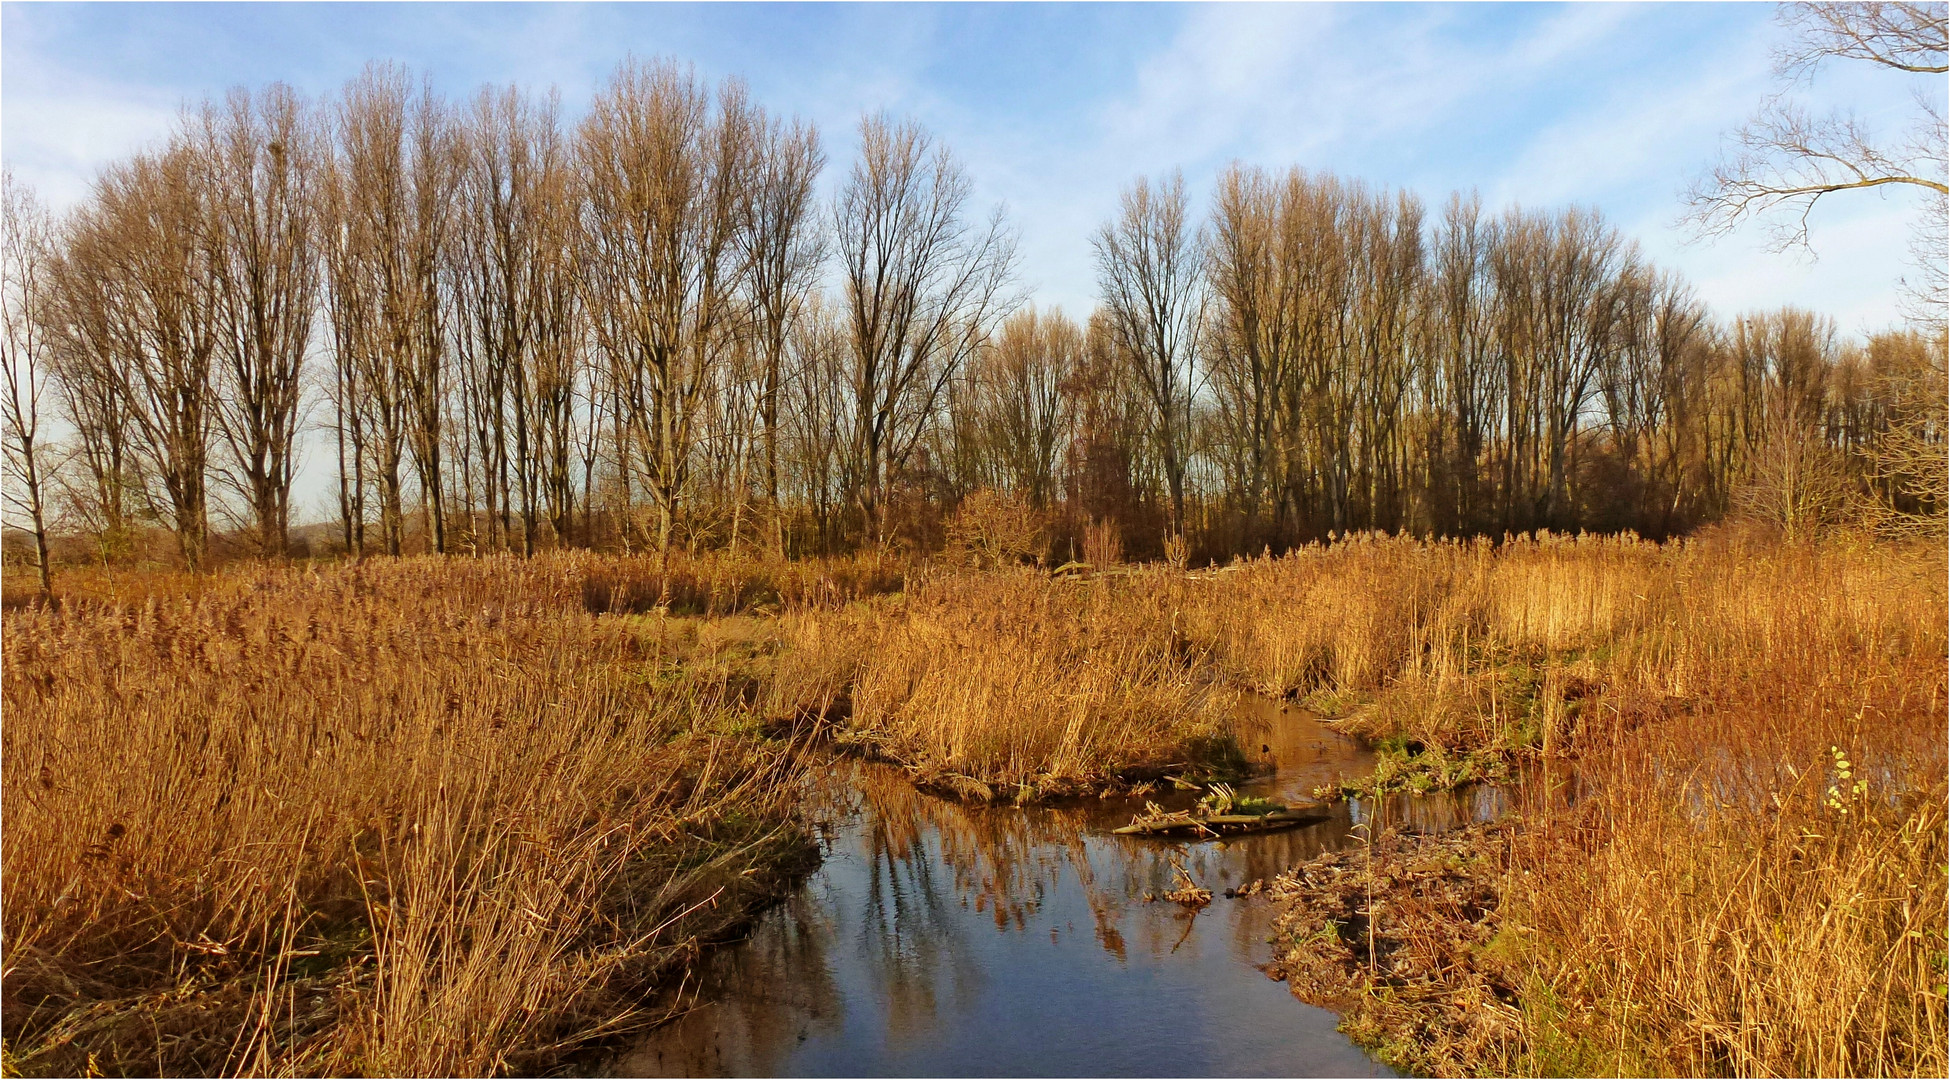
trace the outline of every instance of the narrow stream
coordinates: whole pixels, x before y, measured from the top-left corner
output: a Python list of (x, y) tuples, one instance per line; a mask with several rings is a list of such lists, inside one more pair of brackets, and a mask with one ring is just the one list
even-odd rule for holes
[[(1275, 875), (1321, 852), (1345, 845), (1368, 812), (1424, 830), (1441, 830), (1502, 812), (1498, 791), (1393, 800), (1376, 807), (1341, 805), (1335, 817), (1307, 828), (1191, 843), (1110, 835), (1142, 806), (1142, 800), (1108, 799), (1045, 807), (966, 806), (919, 793), (892, 767), (836, 760), (815, 797), (824, 862), (796, 894), (761, 918), (746, 941), (714, 951), (690, 997), (695, 1006), (612, 1061), (614, 1074), (635, 1076), (1130, 1075), (1391, 1075), (1337, 1032), (1333, 1013), (1303, 1005), (1258, 969), (1271, 959), (1272, 904), (1260, 897), (1227, 900), (1222, 893)], [(1239, 789), (1296, 803), (1316, 786), (1370, 769), (1372, 757), (1307, 714), (1263, 701), (1253, 708), (1266, 730), (1252, 745), (1277, 771)], [(1169, 890), (1175, 861), (1218, 896), (1200, 913), (1143, 898)]]

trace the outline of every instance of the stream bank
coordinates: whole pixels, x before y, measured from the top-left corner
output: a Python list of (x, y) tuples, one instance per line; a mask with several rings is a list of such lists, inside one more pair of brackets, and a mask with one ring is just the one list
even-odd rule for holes
[(1523, 1042), (1519, 953), (1502, 918), (1514, 824), (1506, 819), (1434, 834), (1383, 828), (1374, 841), (1323, 854), (1286, 872), (1267, 887), (1277, 911), (1270, 974), (1285, 981), (1299, 1001), (1341, 1012), (1343, 1032), (1386, 1064), (1419, 1075), (1518, 1075)]

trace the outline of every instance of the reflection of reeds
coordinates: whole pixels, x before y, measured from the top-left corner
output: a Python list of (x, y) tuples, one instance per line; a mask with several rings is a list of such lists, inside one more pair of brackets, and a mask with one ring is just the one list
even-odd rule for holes
[(1174, 862), (1170, 865), (1173, 873), (1172, 887), (1161, 895), (1163, 900), (1192, 908), (1201, 908), (1211, 903), (1213, 894), (1211, 890), (1200, 885), (1181, 864)]
[[(1223, 845), (1170, 843), (1146, 838), (1109, 835), (1109, 827), (1127, 818), (1129, 811), (1112, 811), (1086, 804), (1041, 806), (1022, 811), (942, 799), (915, 790), (903, 771), (865, 764), (851, 774), (872, 825), (867, 838), (873, 858), (899, 870), (901, 880), (933, 881), (936, 863), (947, 870), (952, 905), (991, 914), (999, 929), (1023, 929), (1035, 914), (1047, 890), (1065, 875), (1073, 875), (1093, 916), (1097, 941), (1120, 960), (1134, 944), (1126, 938), (1125, 918), (1146, 894), (1160, 895), (1174, 886), (1176, 865), (1215, 887), (1270, 880), (1285, 868), (1344, 843), (1349, 825), (1343, 817), (1309, 828), (1255, 835)], [(1160, 929), (1153, 919), (1137, 927), (1144, 935), (1135, 946), (1154, 955), (1169, 952), (1173, 939), (1153, 937)], [(1243, 955), (1263, 952), (1263, 935), (1237, 944)]]
[(128, 606), (73, 597), (60, 608), (25, 607), (5, 614), (5, 1011), (8, 1067), (34, 1071), (477, 1073), (531, 1067), (632, 1014), (634, 986), (692, 955), (696, 940), (745, 909), (775, 866), (798, 842), (778, 830), (778, 794), (796, 767), (781, 751), (713, 729), (737, 702), (721, 678), (659, 679), (628, 626), (587, 616), (571, 591), (576, 560), (530, 562), (413, 560), (318, 572), (266, 569), (223, 574)]

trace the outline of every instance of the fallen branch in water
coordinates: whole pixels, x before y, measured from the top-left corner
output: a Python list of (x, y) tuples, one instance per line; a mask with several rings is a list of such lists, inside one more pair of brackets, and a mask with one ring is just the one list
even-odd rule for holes
[(1152, 835), (1187, 833), (1202, 837), (1216, 836), (1222, 833), (1252, 832), (1291, 827), (1325, 820), (1331, 815), (1324, 803), (1298, 807), (1275, 806), (1263, 813), (1210, 813), (1202, 809), (1167, 811), (1153, 803), (1147, 801), (1145, 811), (1135, 816), (1131, 824), (1112, 830), (1116, 835)]

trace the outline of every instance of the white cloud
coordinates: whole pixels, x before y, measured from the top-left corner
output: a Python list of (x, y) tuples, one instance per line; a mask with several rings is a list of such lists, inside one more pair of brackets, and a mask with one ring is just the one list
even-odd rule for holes
[[(1605, 209), (1657, 264), (1682, 272), (1720, 315), (1792, 303), (1834, 315), (1845, 331), (1867, 332), (1884, 328), (1896, 318), (1910, 217), (1907, 199), (1843, 195), (1829, 202), (1814, 219), (1811, 241), (1817, 255), (1768, 251), (1764, 229), (1757, 223), (1712, 243), (1696, 242), (1680, 221), (1684, 214), (1683, 187), (1718, 157), (1725, 134), (1743, 123), (1763, 97), (1777, 89), (1768, 52), (1779, 30), (1762, 23), (1747, 37), (1722, 42), (1710, 64), (1648, 75), (1610, 87), (1603, 97), (1543, 128), (1489, 189), (1492, 204), (1515, 201), (1538, 207), (1576, 202)], [(1892, 87), (1866, 82), (1856, 72), (1842, 71), (1825, 80), (1820, 102), (1853, 101), (1866, 112), (1888, 120)]]
[(18, 87), (12, 78), (0, 107), (0, 132), (4, 132), (5, 160), (20, 180), (32, 185), (50, 206), (60, 211), (77, 204), (87, 193), (99, 167), (163, 139), (177, 118), (179, 104), (172, 95), (58, 74)]
[[(1384, 18), (1372, 10), (1320, 5), (1215, 5), (1190, 8), (1180, 29), (1154, 53), (1136, 58), (1131, 86), (1087, 111), (1085, 121), (1054, 142), (1028, 131), (957, 136), (987, 186), (1006, 195), (1023, 227), (1025, 269), (1049, 299), (1079, 314), (1091, 305), (1094, 281), (1087, 236), (1115, 210), (1118, 189), (1135, 177), (1183, 167), (1193, 199), (1203, 203), (1218, 169), (1231, 160), (1326, 169), (1384, 184), (1436, 177), (1436, 187), (1420, 193), (1433, 200), (1496, 178), (1462, 175), (1437, 161), (1483, 113), (1523, 106), (1563, 70), (1643, 16), (1613, 5), (1576, 5), (1532, 22), (1495, 50), (1465, 49), (1455, 37), (1464, 16), (1454, 9), (1392, 8)], [(1373, 175), (1364, 165), (1407, 158), (1414, 176)], [(1567, 177), (1563, 189), (1590, 200), (1588, 177)], [(1657, 118), (1645, 124), (1650, 139)]]

